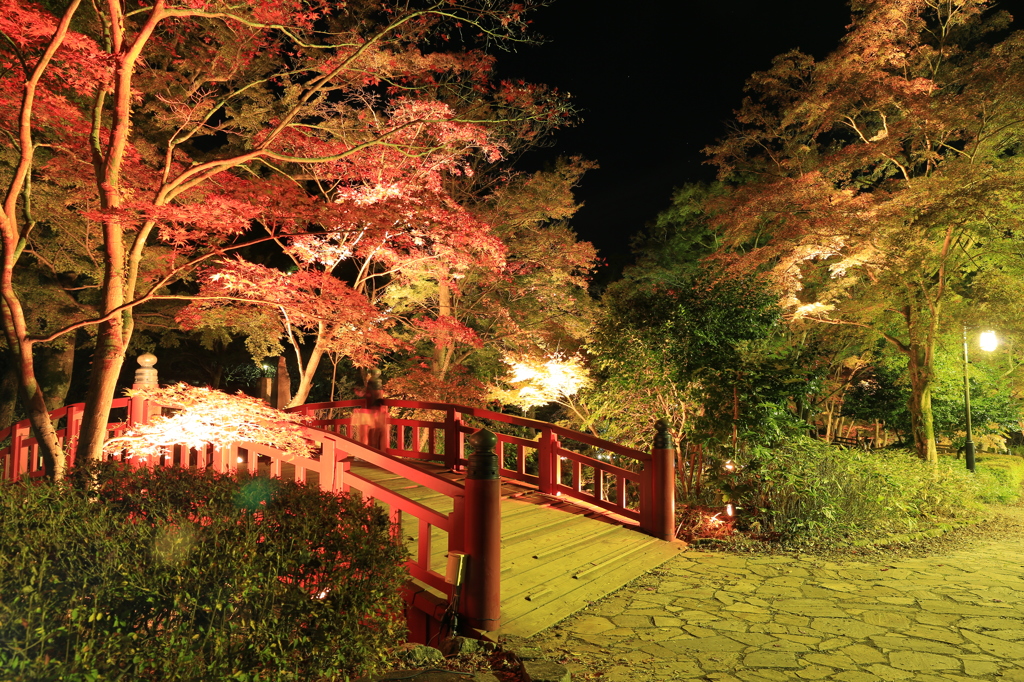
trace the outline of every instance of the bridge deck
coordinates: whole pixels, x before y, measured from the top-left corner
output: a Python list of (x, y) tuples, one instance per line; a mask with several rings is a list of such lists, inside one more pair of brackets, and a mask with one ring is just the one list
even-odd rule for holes
[[(686, 546), (680, 542), (663, 542), (617, 524), (615, 519), (606, 513), (562, 498), (543, 495), (532, 487), (515, 482), (502, 481), (502, 562), (501, 583), (502, 627), (497, 633), (528, 637), (556, 623), (666, 561)], [(451, 512), (451, 499), (368, 464), (355, 462), (351, 471), (444, 514)], [(431, 566), (443, 573), (446, 560), (446, 539), (443, 532), (435, 530)], [(416, 521), (403, 520), (403, 535), (411, 549), (415, 550), (418, 528)], [(428, 464), (417, 464), (433, 473), (456, 478), (442, 468)]]

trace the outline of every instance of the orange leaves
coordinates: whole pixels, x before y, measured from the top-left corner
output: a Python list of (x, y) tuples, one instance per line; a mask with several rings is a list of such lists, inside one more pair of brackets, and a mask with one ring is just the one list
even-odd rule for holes
[(452, 367), (444, 376), (432, 371), (426, 363), (420, 362), (415, 366), (405, 369), (401, 375), (389, 380), (384, 388), (388, 396), (398, 398), (452, 403), (471, 406), (483, 406), (487, 403), (486, 388), (466, 367), (459, 365)]
[[(93, 96), (98, 87), (105, 87), (109, 84), (114, 62), (92, 39), (79, 33), (68, 32), (43, 74), (32, 110), (35, 125), (58, 138), (67, 138), (77, 134), (84, 137), (88, 130), (88, 125), (68, 96)], [(12, 0), (0, 0), (0, 35), (4, 36), (4, 45), (0, 46), (0, 125), (9, 131), (17, 126), (26, 82), (57, 29), (58, 19), (35, 3)]]
[(159, 221), (159, 238), (166, 243), (178, 246), (191, 242), (210, 242), (212, 237), (238, 235), (247, 231), (252, 223), (262, 212), (260, 207), (242, 199), (217, 193), (206, 193), (201, 203), (156, 206), (150, 205), (143, 210), (147, 219)]
[[(569, 108), (563, 96), (527, 83), (496, 83), (493, 57), (467, 44), (447, 51), (434, 42), (436, 35), (461, 27), (467, 37), (480, 30), (492, 40), (522, 37), (524, 13), (536, 3), (487, 0), (443, 4), (331, 3), (324, 0), (169, 0), (162, 14), (152, 5), (99, 4), (73, 25), (84, 33), (70, 33), (52, 62), (34, 106), (32, 132), (39, 149), (31, 176), (39, 189), (60, 188), (67, 199), (36, 219), (47, 225), (85, 224), (89, 235), (102, 223), (108, 242), (93, 274), (97, 284), (135, 296), (157, 281), (172, 287), (183, 272), (198, 276), (199, 300), (180, 315), (184, 324), (203, 325), (204, 314), (231, 306), (265, 320), (270, 309), (297, 344), (324, 333), (331, 348), (363, 362), (398, 344), (388, 333), (392, 313), (378, 306), (385, 292), (429, 277), (453, 288), (471, 272), (506, 279), (506, 246), (474, 209), (484, 197), (450, 195), (453, 186), (501, 159), (505, 151), (556, 126)], [(15, 140), (25, 72), (52, 36), (58, 20), (42, 6), (19, 0), (0, 0), (0, 61), (0, 126)], [(218, 251), (243, 252), (246, 240), (278, 245), (297, 268), (292, 274), (236, 259), (196, 273)], [(425, 323), (423, 336), (477, 345), (472, 329)], [(544, 207), (551, 219), (573, 210), (563, 198)], [(110, 302), (131, 311), (142, 299)], [(122, 273), (143, 277), (121, 287)]]
[(359, 366), (370, 365), (379, 353), (395, 348), (396, 343), (386, 330), (394, 323), (361, 294), (329, 272), (312, 269), (303, 269), (290, 273), (241, 260), (219, 262), (204, 273), (198, 300), (186, 307), (178, 316), (178, 322), (192, 328), (223, 323), (222, 310), (233, 309), (243, 314), (246, 308), (267, 310), (278, 318), (281, 335), (288, 336), (309, 334), (318, 337), (326, 349), (349, 357)]
[(155, 416), (147, 425), (137, 425), (123, 436), (104, 443), (104, 452), (118, 452), (125, 449), (131, 457), (156, 458), (166, 453), (168, 447), (179, 443), (199, 449), (209, 445), (219, 446), (239, 442), (250, 442), (273, 446), (294, 457), (312, 457), (317, 451), (315, 444), (306, 438), (300, 426), (305, 417), (278, 411), (259, 399), (240, 394), (232, 395), (206, 388), (180, 384), (131, 392), (143, 395), (156, 403), (177, 410), (171, 417)]
[[(771, 70), (752, 76), (736, 132), (709, 150), (724, 179), (736, 180), (735, 188), (715, 206), (717, 224), (726, 237), (731, 266), (770, 272), (785, 301), (800, 315), (843, 314), (858, 310), (854, 286), (859, 295), (890, 297), (875, 308), (925, 310), (942, 296), (951, 273), (976, 271), (980, 253), (952, 252), (942, 246), (951, 224), (968, 236), (984, 221), (1002, 225), (1014, 215), (999, 200), (999, 187), (1020, 182), (1015, 150), (1008, 153), (1007, 141), (1023, 134), (1019, 114), (1024, 102), (1024, 39), (1015, 35), (991, 45), (984, 37), (1007, 27), (1006, 17), (986, 12), (995, 5), (988, 0), (866, 0), (855, 4), (854, 21), (841, 47), (820, 62), (794, 51), (776, 59)], [(923, 294), (908, 301), (905, 287), (907, 281), (920, 281)], [(978, 244), (989, 240), (964, 236), (963, 243)], [(962, 258), (971, 264), (960, 270), (952, 264)]]
[(428, 338), (437, 347), (451, 347), (457, 344), (464, 344), (477, 348), (481, 348), (483, 343), (476, 331), (470, 328), (451, 315), (442, 315), (436, 318), (420, 318), (415, 323), (415, 329), (417, 336)]

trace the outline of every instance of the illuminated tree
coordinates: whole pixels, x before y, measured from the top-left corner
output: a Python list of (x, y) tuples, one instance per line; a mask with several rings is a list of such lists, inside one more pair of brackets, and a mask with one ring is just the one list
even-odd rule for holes
[[(491, 57), (469, 46), (472, 41), (523, 40), (527, 11), (537, 3), (486, 0), (334, 4), (300, 0), (119, 3), (85, 6), (72, 0), (60, 17), (33, 3), (3, 0), (0, 13), (0, 127), (15, 153), (3, 159), (3, 211), (0, 217), (0, 290), (3, 331), (18, 366), (20, 388), (48, 470), (60, 477), (65, 459), (50, 421), (34, 363), (34, 347), (89, 325), (98, 331), (79, 449), (81, 457), (99, 456), (116, 383), (136, 322), (134, 310), (145, 303), (184, 295), (177, 281), (251, 243), (272, 239), (291, 247), (296, 235), (357, 231), (373, 206), (389, 212), (439, 192), (444, 174), (466, 172), (470, 155), (500, 156), (503, 141), (490, 133), (504, 120), (558, 120), (564, 111), (559, 98), (536, 86), (493, 82)], [(15, 276), (16, 269), (39, 267), (30, 247), (41, 232), (65, 232), (73, 224), (98, 251), (96, 276), (81, 284), (96, 287), (95, 314), (37, 334)], [(476, 100), (444, 101), (433, 95), (441, 84), (479, 92)], [(60, 185), (68, 188), (62, 205), (39, 206), (40, 187)], [(454, 50), (443, 49), (453, 36), (463, 36)]]
[(597, 264), (596, 250), (589, 242), (581, 242), (565, 222), (579, 208), (572, 191), (585, 171), (594, 165), (578, 159), (561, 159), (550, 170), (495, 179), (481, 172), (473, 176), (486, 183), (481, 187), (462, 180), (451, 193), (461, 199), (469, 212), (489, 227), (490, 242), (473, 242), (461, 236), (458, 249), (439, 250), (436, 244), (412, 259), (386, 290), (382, 300), (392, 309), (407, 331), (404, 337), (414, 348), (413, 361), (402, 364), (401, 375), (388, 382), (391, 394), (467, 403), (483, 403), (487, 385), (506, 372), (501, 359), (510, 355), (540, 363), (556, 349), (572, 353), (579, 347), (590, 326), (593, 306), (588, 294), (589, 276)]
[(497, 387), (491, 391), (490, 397), (504, 404), (517, 406), (525, 410), (554, 403), (565, 405), (582, 389), (588, 387), (592, 382), (581, 357), (555, 353), (540, 359), (528, 356), (511, 356), (504, 358), (504, 362), (509, 368), (509, 373), (501, 379), (507, 387)]
[(650, 437), (649, 425), (655, 418), (668, 417), (675, 433), (691, 432), (699, 440), (724, 440), (723, 434), (730, 433), (736, 400), (743, 404), (741, 425), (768, 431), (768, 426), (752, 408), (758, 405), (783, 402), (799, 388), (797, 380), (786, 386), (779, 385), (792, 376), (773, 335), (781, 314), (773, 292), (755, 277), (725, 277), (711, 263), (694, 272), (690, 266), (657, 268), (643, 259), (637, 266), (626, 271), (624, 278), (609, 288), (602, 300), (603, 313), (587, 347), (597, 379), (596, 387), (581, 396), (595, 427), (614, 439), (633, 439)]
[(735, 186), (719, 204), (717, 221), (726, 247), (720, 260), (735, 272), (758, 270), (770, 273), (792, 318), (865, 327), (882, 336), (907, 358), (914, 440), (921, 458), (936, 461), (931, 395), (936, 378), (935, 355), (939, 337), (950, 320), (949, 306), (967, 298), (980, 302), (979, 283), (988, 278), (1007, 282), (1010, 272), (1021, 272), (1014, 247), (1022, 235), (1018, 207), (1024, 182), (1020, 155), (1024, 129), (1024, 35), (1005, 33), (1011, 18), (988, 0), (860, 0), (853, 3), (853, 24), (839, 49), (820, 62), (796, 51), (779, 56), (769, 71), (753, 75), (733, 132), (709, 151), (723, 178)]
[(242, 394), (232, 395), (210, 389), (179, 384), (158, 388), (148, 388), (133, 393), (143, 395), (161, 406), (175, 408), (175, 413), (170, 416), (153, 416), (150, 423), (136, 425), (123, 436), (107, 440), (104, 444), (104, 452), (115, 453), (125, 449), (132, 458), (157, 459), (167, 452), (168, 445), (181, 444), (200, 450), (208, 446), (221, 447), (237, 442), (249, 442), (273, 446), (289, 456), (311, 458), (319, 451), (317, 446), (305, 436), (300, 426), (304, 418), (298, 415), (282, 412), (272, 408), (262, 400)]

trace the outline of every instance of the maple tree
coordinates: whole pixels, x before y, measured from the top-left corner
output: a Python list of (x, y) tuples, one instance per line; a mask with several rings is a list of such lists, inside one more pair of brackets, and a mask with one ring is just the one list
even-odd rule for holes
[(493, 388), (489, 396), (504, 404), (516, 405), (524, 409), (543, 406), (552, 403), (557, 403), (572, 407), (568, 401), (582, 389), (589, 386), (592, 382), (582, 359), (579, 355), (566, 357), (562, 352), (546, 356), (540, 363), (533, 357), (521, 357), (509, 356), (503, 359), (510, 369), (509, 375), (502, 380), (507, 386)]
[[(472, 170), (467, 160), (476, 153), (495, 160), (502, 154), (501, 124), (510, 120), (558, 121), (566, 109), (560, 96), (539, 86), (495, 81), (492, 57), (470, 44), (526, 39), (526, 13), (542, 3), (495, 0), (330, 3), (298, 0), (253, 1), (231, 4), (216, 0), (81, 4), (72, 0), (58, 16), (33, 2), (0, 1), (0, 127), (15, 152), (3, 158), (4, 197), (0, 222), (2, 321), (7, 346), (16, 359), (22, 395), (48, 471), (62, 476), (64, 456), (49, 418), (34, 361), (34, 348), (89, 325), (97, 331), (79, 448), (80, 457), (99, 456), (118, 376), (136, 324), (135, 308), (152, 302), (195, 298), (178, 283), (191, 276), (222, 287), (199, 295), (282, 308), (283, 297), (306, 297), (299, 328), (321, 324), (327, 289), (340, 305), (361, 306), (344, 281), (331, 282), (323, 262), (286, 279), (266, 268), (234, 260), (255, 242), (274, 241), (294, 252), (306, 247), (327, 250), (367, 228), (382, 233), (398, 213), (413, 222), (421, 204), (455, 210), (443, 197), (442, 177)], [(36, 330), (15, 272), (40, 266), (32, 247), (42, 232), (72, 232), (95, 253), (95, 269), (76, 285), (92, 287), (94, 312), (51, 329)], [(35, 198), (58, 186), (66, 190), (63, 203), (37, 203)], [(438, 97), (440, 92), (476, 92), (474, 98)]]
[(859, 0), (852, 3), (853, 21), (841, 47), (820, 62), (795, 50), (776, 58), (771, 69), (753, 76), (732, 133), (707, 151), (733, 189), (716, 205), (724, 248), (718, 259), (735, 272), (760, 270), (771, 275), (792, 318), (871, 329), (907, 357), (912, 428), (918, 453), (924, 460), (936, 461), (932, 400), (937, 343), (947, 326), (980, 322), (981, 308), (961, 306), (962, 301), (984, 302), (984, 280), (999, 280), (1007, 290), (1020, 285), (1009, 272), (1020, 272), (1014, 244), (1020, 240), (1021, 139), (1024, 134), (1024, 34), (1007, 32), (1012, 18), (988, 0)]
[(168, 446), (179, 443), (201, 451), (208, 445), (223, 447), (240, 441), (270, 445), (280, 450), (288, 457), (312, 458), (318, 451), (318, 447), (306, 437), (300, 425), (306, 420), (302, 416), (275, 410), (260, 399), (241, 394), (231, 395), (207, 388), (177, 384), (170, 386), (130, 390), (128, 395), (141, 395), (159, 405), (176, 410), (171, 416), (155, 416), (146, 424), (137, 424), (121, 436), (104, 441), (104, 452), (115, 453), (125, 450), (130, 458), (157, 459), (168, 452)]
[(464, 245), (440, 254), (436, 246), (411, 262), (387, 289), (382, 298), (403, 325), (412, 355), (399, 364), (402, 375), (389, 380), (387, 389), (394, 395), (422, 396), (467, 404), (483, 404), (490, 385), (508, 370), (502, 359), (511, 356), (537, 364), (552, 354), (577, 350), (591, 323), (593, 308), (588, 294), (589, 276), (598, 263), (594, 245), (579, 240), (565, 222), (580, 208), (572, 194), (583, 173), (595, 165), (573, 157), (558, 160), (551, 168), (533, 173), (494, 177), (496, 172), (477, 172), (471, 179), (460, 178), (451, 192), (473, 217), (489, 227), (487, 245)]

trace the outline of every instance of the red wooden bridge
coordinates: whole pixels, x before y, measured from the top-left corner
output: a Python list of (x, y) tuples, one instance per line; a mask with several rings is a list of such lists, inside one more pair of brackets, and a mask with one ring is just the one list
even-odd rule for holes
[[(407, 564), (412, 579), (405, 594), (412, 640), (426, 641), (446, 616), (456, 613), (463, 623), (481, 630), (529, 637), (660, 564), (685, 546), (674, 540), (674, 450), (642, 452), (544, 422), (464, 406), (414, 401), (370, 399), (305, 405), (293, 410), (310, 417), (305, 435), (320, 447), (316, 458), (291, 457), (267, 445), (239, 442), (197, 450), (172, 445), (155, 465), (211, 468), (223, 472), (242, 470), (300, 481), (332, 491), (355, 490), (385, 506), (412, 555)], [(10, 445), (0, 450), (0, 471), (6, 481), (43, 476), (37, 445), (26, 420), (0, 432), (0, 444), (10, 437)], [(109, 437), (116, 437), (136, 423), (145, 423), (162, 409), (141, 396), (115, 400)], [(78, 403), (53, 411), (62, 444), (72, 453), (84, 407)], [(495, 436), (478, 438), (475, 451), (467, 447), (466, 436), (490, 428)]]

